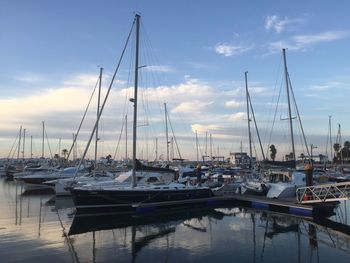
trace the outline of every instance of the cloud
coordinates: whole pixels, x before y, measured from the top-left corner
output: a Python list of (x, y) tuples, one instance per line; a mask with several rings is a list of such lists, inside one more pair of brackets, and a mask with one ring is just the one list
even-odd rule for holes
[(199, 70), (208, 69), (212, 67), (211, 65), (210, 65), (198, 62), (187, 62), (183, 63), (195, 69), (201, 69)]
[(174, 72), (176, 71), (170, 66), (164, 65), (148, 65), (144, 68), (146, 71), (155, 72), (161, 72), (165, 73)]
[[(238, 127), (245, 127), (246, 123), (236, 121), (244, 119), (245, 113), (237, 113), (232, 115), (231, 107), (238, 106), (237, 102), (242, 100), (244, 93), (238, 91), (243, 82), (226, 82), (212, 83), (186, 76), (183, 81), (175, 85), (147, 87), (143, 88), (141, 82), (139, 92), (139, 123), (150, 125), (139, 127), (140, 149), (148, 143), (143, 137), (146, 130), (150, 131), (161, 140), (164, 135), (164, 108), (163, 103), (167, 102), (168, 110), (175, 133), (181, 134), (180, 148), (184, 147), (188, 153), (186, 158), (190, 158), (193, 151), (190, 147), (189, 141), (193, 141), (193, 128), (201, 132), (207, 131), (212, 133), (218, 144), (232, 139), (235, 136), (240, 135), (244, 132), (236, 131)], [(41, 120), (46, 122), (50, 139), (55, 140), (62, 137), (65, 145), (69, 145), (71, 141), (71, 133), (75, 132), (80, 122), (98, 76), (94, 74), (77, 74), (53, 85), (44, 86), (38, 91), (8, 99), (0, 99), (0, 106), (2, 126), (0, 138), (7, 138), (6, 143), (8, 144), (12, 141), (7, 139), (16, 135), (20, 125), (27, 129), (28, 134), (33, 134), (38, 139), (40, 135)], [(131, 121), (132, 105), (128, 100), (133, 94), (133, 87), (125, 87), (112, 89), (102, 116), (101, 126), (101, 142), (110, 145), (115, 145), (126, 113), (130, 116)], [(80, 147), (84, 147), (89, 136), (96, 118), (96, 95), (91, 104), (86, 120), (79, 135)], [(10, 149), (12, 145), (2, 146), (3, 151)], [(106, 85), (102, 91), (102, 99), (106, 91)], [(233, 131), (232, 124), (236, 125)], [(225, 146), (227, 151), (232, 150)], [(107, 145), (104, 149), (107, 153)]]
[(269, 30), (273, 30), (278, 33), (280, 33), (284, 31), (288, 25), (300, 23), (304, 20), (299, 18), (292, 19), (285, 16), (286, 17), (281, 18), (277, 15), (270, 15), (272, 16), (267, 16), (265, 20), (265, 29)]
[[(65, 86), (84, 87), (94, 87), (94, 86), (97, 82), (99, 77), (98, 75), (86, 74), (78, 74), (64, 81), (63, 81), (62, 85)], [(106, 77), (105, 75), (104, 80)]]
[(333, 86), (328, 85), (312, 85), (309, 89), (312, 91), (323, 91), (328, 90), (334, 87), (331, 87)]
[(220, 126), (216, 125), (208, 125), (196, 124), (192, 124), (191, 127), (191, 129), (193, 133), (197, 132), (199, 134), (204, 134), (209, 131), (212, 132), (214, 132), (220, 129)]
[(14, 77), (16, 81), (17, 79), (18, 81), (30, 84), (34, 84), (39, 83), (45, 80), (45, 77), (39, 74), (33, 73), (23, 73)]
[(247, 116), (245, 112), (240, 112), (233, 114), (229, 116), (229, 120), (234, 121), (241, 121), (245, 119), (243, 118), (248, 118), (245, 116)]
[(296, 46), (300, 46), (302, 47), (323, 42), (329, 42), (342, 39), (349, 37), (350, 33), (350, 31), (326, 31), (318, 34), (302, 35), (298, 35), (293, 37), (292, 39)]
[[(330, 81), (323, 84), (311, 85), (309, 88), (310, 91), (314, 91), (318, 92), (327, 91), (332, 89), (337, 88), (347, 87), (347, 83), (346, 82), (334, 81)], [(312, 95), (311, 93), (310, 95)]]
[(242, 107), (242, 103), (240, 102), (234, 101), (236, 100), (233, 100), (225, 102), (225, 107), (229, 109), (233, 109), (237, 108)]
[(350, 31), (324, 31), (326, 32), (321, 32), (317, 34), (301, 35), (297, 35), (292, 37), (288, 40), (282, 40), (274, 42), (269, 43), (269, 48), (272, 53), (279, 52), (282, 48), (286, 48), (290, 50), (305, 50), (307, 47), (321, 43), (335, 41), (347, 38), (350, 36)]
[(246, 52), (253, 48), (253, 46), (246, 46), (246, 47), (239, 45), (234, 45), (226, 43), (217, 43), (214, 49), (217, 54), (223, 55), (227, 57), (229, 57), (241, 54)]
[(172, 109), (172, 112), (175, 113), (190, 113), (188, 114), (202, 112), (210, 105), (214, 102), (205, 102), (197, 100), (193, 101), (180, 103), (179, 105)]

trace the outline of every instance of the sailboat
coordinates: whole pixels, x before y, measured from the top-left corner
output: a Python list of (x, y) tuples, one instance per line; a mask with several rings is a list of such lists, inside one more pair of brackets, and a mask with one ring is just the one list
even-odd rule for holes
[[(139, 61), (139, 53), (140, 15), (136, 13), (133, 26), (136, 25), (136, 40), (134, 98), (130, 99), (134, 106), (133, 123), (133, 158), (132, 181), (131, 185), (118, 184), (106, 185), (91, 185), (87, 187), (76, 187), (71, 190), (72, 195), (75, 206), (78, 213), (135, 212), (142, 210), (145, 204), (150, 204), (150, 207), (146, 206), (146, 209), (171, 208), (175, 206), (184, 206), (184, 203), (190, 204), (206, 202), (206, 198), (214, 196), (212, 190), (207, 187), (186, 185), (175, 182), (152, 184), (154, 183), (137, 184), (136, 158), (137, 104), (138, 79)], [(103, 106), (99, 115), (101, 116)], [(155, 173), (154, 170), (149, 172)]]
[[(270, 175), (274, 178), (278, 178), (281, 175), (286, 178), (289, 178), (288, 181), (274, 181), (267, 183), (269, 190), (267, 193), (267, 198), (283, 198), (296, 196), (295, 195), (296, 188), (301, 187), (306, 185), (305, 173), (296, 171), (296, 159), (294, 139), (291, 108), (290, 98), (289, 91), (290, 93), (289, 80), (289, 76), (287, 68), (286, 55), (286, 51), (287, 50), (283, 49), (284, 72), (285, 76), (286, 90), (288, 102), (289, 123), (291, 140), (293, 158), (289, 162), (289, 163), (293, 169), (288, 171), (283, 172), (280, 170), (277, 171), (275, 175)], [(309, 156), (310, 156), (308, 149), (306, 139), (303, 135), (307, 151)], [(271, 170), (270, 173), (274, 173)], [(288, 176), (284, 176), (285, 173)], [(300, 121), (300, 126), (302, 126)], [(297, 110), (298, 116), (299, 114)], [(300, 118), (299, 116), (299, 122)]]

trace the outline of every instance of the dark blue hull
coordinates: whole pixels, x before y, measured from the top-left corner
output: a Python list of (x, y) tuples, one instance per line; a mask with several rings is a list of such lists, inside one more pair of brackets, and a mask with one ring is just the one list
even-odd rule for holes
[(131, 213), (136, 212), (147, 212), (152, 211), (158, 208), (170, 206), (186, 206), (196, 203), (202, 203), (207, 201), (206, 199), (213, 196), (212, 190), (203, 188), (201, 189), (155, 190), (157, 189), (147, 190), (109, 190), (111, 191), (71, 189), (71, 191), (73, 200), (78, 213), (98, 213), (121, 212)]

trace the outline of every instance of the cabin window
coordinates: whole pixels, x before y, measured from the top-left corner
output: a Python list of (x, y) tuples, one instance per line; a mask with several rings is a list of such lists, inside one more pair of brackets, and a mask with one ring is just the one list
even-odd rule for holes
[(158, 178), (156, 177), (149, 177), (147, 180), (148, 183), (151, 183), (158, 182)]

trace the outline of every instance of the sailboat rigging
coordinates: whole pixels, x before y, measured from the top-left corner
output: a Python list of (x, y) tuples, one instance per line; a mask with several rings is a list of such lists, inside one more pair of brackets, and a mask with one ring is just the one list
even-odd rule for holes
[(289, 121), (289, 128), (291, 144), (292, 149), (291, 156), (289, 156), (289, 160), (281, 161), (274, 161), (265, 160), (264, 163), (269, 165), (273, 165), (287, 167), (295, 169), (296, 167), (296, 156), (294, 134), (293, 125), (293, 121), (294, 117), (292, 115), (291, 98), (291, 96), (294, 102), (294, 107), (296, 111), (297, 117), (301, 130), (302, 136), (303, 134), (303, 139), (308, 156), (310, 156), (308, 147), (301, 120), (298, 108), (296, 104), (294, 93), (291, 84), (287, 67), (286, 54), (286, 49), (282, 49), (283, 58), (284, 66), (284, 79), (286, 90), (287, 103), (288, 111), (288, 117), (285, 119)]
[[(158, 208), (161, 207), (173, 206), (177, 204), (184, 206), (182, 202), (186, 200), (186, 203), (200, 203), (205, 202), (205, 198), (213, 196), (213, 193), (210, 188), (206, 187), (187, 185), (173, 182), (175, 174), (173, 170), (167, 169), (158, 169), (154, 168), (150, 169), (144, 166), (140, 165), (136, 158), (137, 121), (137, 102), (139, 59), (139, 53), (140, 15), (136, 13), (132, 29), (136, 24), (136, 40), (134, 97), (130, 100), (133, 104), (134, 109), (133, 120), (133, 139), (132, 158), (133, 164), (132, 171), (122, 174), (118, 177), (128, 177), (131, 172), (132, 178), (132, 185), (117, 183), (94, 185), (87, 185), (71, 189), (74, 203), (78, 212), (98, 213), (99, 212), (133, 212), (137, 211), (139, 207), (145, 204), (156, 203)], [(102, 113), (110, 89), (109, 89), (102, 106), (88, 144), (83, 155), (84, 158), (93, 135), (97, 127), (97, 123)], [(143, 179), (143, 183), (138, 185), (137, 181)]]

